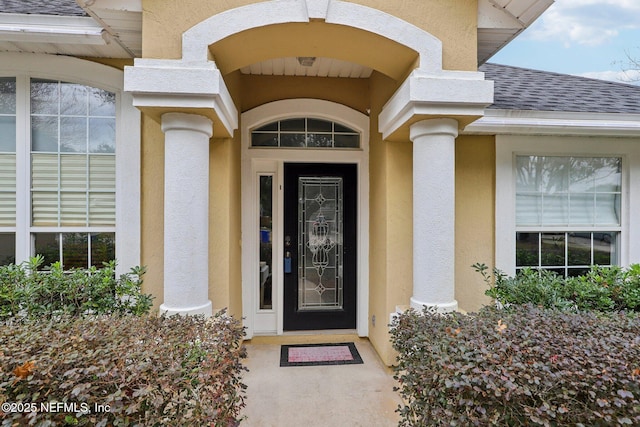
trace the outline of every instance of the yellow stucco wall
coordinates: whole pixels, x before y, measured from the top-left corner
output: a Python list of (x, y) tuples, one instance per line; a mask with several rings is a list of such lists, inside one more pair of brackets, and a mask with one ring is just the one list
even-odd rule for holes
[(381, 0), (353, 0), (352, 2), (377, 9), (398, 17), (428, 32), (443, 42), (443, 69), (477, 71), (477, 19), (478, 11), (477, 0), (403, 0), (399, 1)]
[[(378, 0), (358, 0), (352, 2), (380, 10), (400, 18), (430, 33), (443, 41), (443, 64), (445, 69), (476, 70), (477, 24), (477, 0), (404, 0), (400, 1)], [(196, 0), (169, 1), (165, 0), (143, 0), (143, 56), (150, 58), (162, 58), (179, 59), (182, 51), (181, 38), (185, 31), (204, 20), (223, 11), (258, 2), (247, 0), (210, 1)], [(239, 55), (244, 55), (243, 50), (249, 48), (240, 37), (234, 48)], [(378, 43), (376, 50), (377, 56), (385, 58), (385, 48)], [(252, 55), (266, 55), (263, 48), (254, 51)], [(322, 44), (307, 46), (311, 49), (319, 48), (321, 53)], [(297, 37), (290, 37), (287, 32), (287, 38), (294, 44)], [(341, 44), (331, 43), (335, 49), (340, 49)], [(260, 43), (259, 37), (253, 40)], [(279, 47), (273, 46), (274, 51)]]
[(456, 298), (460, 309), (469, 312), (476, 311), (483, 305), (490, 303), (490, 299), (484, 295), (486, 286), (480, 275), (472, 269), (471, 265), (479, 262), (484, 263), (490, 268), (494, 267), (495, 222), (495, 138), (491, 136), (461, 136), (456, 141), (456, 238), (455, 242), (456, 252)]
[(242, 313), (241, 303), (240, 262), (241, 255), (240, 240), (240, 171), (239, 144), (232, 139), (212, 139), (210, 146), (210, 190), (209, 211), (210, 215), (209, 232), (209, 295), (215, 310), (228, 307), (231, 314), (241, 317)]
[(98, 63), (122, 70), (124, 70), (124, 67), (134, 65), (134, 59), (127, 59), (107, 58), (83, 57), (81, 58), (89, 61)]
[[(377, 118), (384, 104), (395, 88), (395, 82), (383, 75), (374, 73), (371, 78), (370, 191), (370, 237), (369, 264), (370, 268), (369, 329), (369, 338), (385, 364), (392, 365), (395, 361), (395, 354), (389, 343), (389, 316), (399, 304), (407, 304), (412, 292), (412, 164), (411, 155), (412, 147), (409, 142), (393, 143), (383, 140), (381, 135), (377, 130)], [(374, 315), (376, 320), (375, 325), (371, 322)]]
[(158, 123), (142, 114), (141, 145), (141, 257), (141, 264), (147, 268), (147, 272), (144, 277), (143, 289), (145, 293), (151, 293), (154, 297), (154, 308), (158, 308), (163, 301), (163, 295), (164, 243), (163, 239), (164, 229), (164, 135)]
[(241, 75), (240, 80), (242, 85), (240, 107), (243, 112), (272, 101), (295, 98), (307, 98), (327, 100), (348, 106), (363, 113), (370, 107), (369, 94), (369, 79), (332, 78), (308, 77), (262, 76), (251, 75)]

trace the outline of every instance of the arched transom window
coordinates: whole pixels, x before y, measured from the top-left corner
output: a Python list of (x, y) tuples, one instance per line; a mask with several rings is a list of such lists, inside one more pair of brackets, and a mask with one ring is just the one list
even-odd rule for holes
[(360, 133), (357, 131), (338, 123), (328, 120), (306, 117), (308, 118), (294, 118), (275, 121), (252, 130), (251, 135), (251, 147), (310, 148), (345, 148), (349, 149), (360, 148)]

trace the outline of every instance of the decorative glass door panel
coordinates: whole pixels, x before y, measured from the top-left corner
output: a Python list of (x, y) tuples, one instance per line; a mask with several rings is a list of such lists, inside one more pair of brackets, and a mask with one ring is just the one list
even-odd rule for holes
[(350, 164), (284, 164), (284, 247), (282, 255), (284, 268), (284, 330), (355, 329), (356, 310), (357, 232), (357, 166)]
[(298, 184), (299, 205), (298, 210), (298, 296), (298, 310), (335, 309), (343, 309), (343, 280), (342, 276), (343, 262), (343, 179), (339, 177), (299, 177)]

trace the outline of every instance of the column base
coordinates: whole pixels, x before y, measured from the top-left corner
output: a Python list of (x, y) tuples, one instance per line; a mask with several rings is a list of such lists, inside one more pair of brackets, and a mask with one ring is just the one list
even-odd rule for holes
[(458, 310), (458, 304), (456, 300), (450, 302), (444, 303), (433, 303), (420, 301), (415, 299), (416, 298), (411, 297), (410, 302), (410, 307), (421, 312), (425, 306), (429, 308), (434, 307), (438, 313), (446, 313)]
[(213, 313), (212, 309), (212, 305), (211, 301), (207, 301), (204, 305), (192, 307), (171, 307), (161, 304), (159, 308), (159, 315), (165, 314), (171, 316), (176, 314), (185, 315), (203, 315), (206, 317), (210, 317)]

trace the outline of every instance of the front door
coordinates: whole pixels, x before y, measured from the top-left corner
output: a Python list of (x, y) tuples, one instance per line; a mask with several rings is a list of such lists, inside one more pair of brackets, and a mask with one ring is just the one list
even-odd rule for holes
[(357, 166), (350, 164), (292, 164), (284, 166), (284, 330), (351, 329), (356, 328), (356, 284), (357, 250), (356, 246), (357, 226)]

